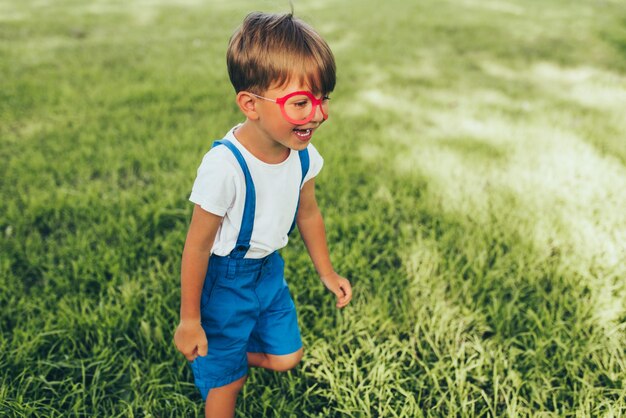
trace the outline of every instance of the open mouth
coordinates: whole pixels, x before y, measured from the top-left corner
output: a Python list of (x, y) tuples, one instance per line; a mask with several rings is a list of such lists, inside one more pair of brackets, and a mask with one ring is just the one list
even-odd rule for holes
[(293, 130), (299, 139), (303, 140), (307, 140), (311, 138), (313, 131), (313, 129), (295, 129)]

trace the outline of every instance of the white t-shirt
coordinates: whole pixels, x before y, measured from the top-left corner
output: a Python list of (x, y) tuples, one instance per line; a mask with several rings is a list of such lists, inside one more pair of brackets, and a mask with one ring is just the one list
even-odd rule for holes
[[(285, 246), (288, 241), (288, 233), (293, 221), (297, 206), (302, 173), (298, 152), (293, 149), (285, 161), (278, 164), (270, 164), (263, 162), (250, 153), (237, 139), (234, 134), (237, 125), (224, 136), (235, 145), (243, 156), (247, 164), (255, 187), (256, 197), (256, 206), (254, 223), (249, 250), (244, 258), (262, 258)], [(213, 148), (206, 153), (199, 167), (189, 200), (201, 206), (204, 210), (223, 217), (223, 221), (217, 233), (212, 253), (225, 257), (234, 249), (242, 222), (246, 191), (245, 178), (240, 166), (232, 152), (225, 146), (221, 145)], [(307, 148), (309, 153), (310, 165), (303, 184), (318, 174), (323, 166), (323, 159), (313, 145), (309, 144)]]

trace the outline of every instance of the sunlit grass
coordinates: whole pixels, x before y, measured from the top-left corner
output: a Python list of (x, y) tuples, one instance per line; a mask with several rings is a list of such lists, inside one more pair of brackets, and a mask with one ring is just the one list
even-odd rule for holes
[[(626, 305), (626, 140), (626, 8), (620, 1), (496, 1), (458, 0), (439, 2), (297, 2), (295, 12), (320, 30), (335, 52), (340, 73), (331, 118), (315, 140), (327, 163), (318, 180), (318, 199), (324, 211), (335, 267), (353, 281), (356, 296), (349, 308), (337, 313), (333, 299), (317, 279), (297, 234), (283, 253), (305, 343), (303, 364), (286, 375), (253, 370), (238, 404), (238, 416), (385, 417), (454, 416), (623, 416), (626, 412)], [(186, 363), (170, 341), (178, 317), (180, 256), (191, 208), (187, 198), (199, 161), (211, 142), (240, 120), (225, 70), (224, 55), (228, 37), (249, 10), (284, 11), (289, 7), (269, 2), (156, 1), (10, 2), (0, 3), (0, 162), (0, 416), (196, 416), (203, 410)]]

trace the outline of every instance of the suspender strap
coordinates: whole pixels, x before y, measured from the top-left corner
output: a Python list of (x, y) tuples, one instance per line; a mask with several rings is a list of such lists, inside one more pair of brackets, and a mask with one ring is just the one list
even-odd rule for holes
[(298, 201), (292, 224), (288, 233), (288, 236), (292, 232), (296, 225), (296, 221), (300, 200), (301, 189), (303, 185), (304, 180), (308, 172), (310, 163), (309, 155), (307, 147), (303, 150), (299, 150), (299, 156), (302, 176), (301, 179), (300, 187), (298, 191)]
[(250, 247), (250, 241), (254, 224), (256, 201), (256, 197), (255, 188), (247, 165), (243, 156), (233, 143), (226, 139), (222, 139), (214, 142), (213, 147), (220, 145), (226, 146), (233, 154), (237, 160), (244, 174), (246, 186), (245, 203), (243, 214), (242, 223), (235, 247), (230, 254), (230, 258), (243, 259)]

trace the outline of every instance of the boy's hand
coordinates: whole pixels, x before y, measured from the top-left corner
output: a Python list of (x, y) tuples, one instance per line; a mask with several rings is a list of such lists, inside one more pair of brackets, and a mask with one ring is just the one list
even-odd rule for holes
[(345, 307), (350, 301), (352, 297), (352, 291), (350, 282), (345, 278), (341, 276), (335, 272), (324, 276), (320, 276), (321, 281), (323, 282), (327, 289), (335, 294), (337, 298), (337, 302), (336, 307), (341, 308)]
[(199, 356), (206, 356), (208, 352), (208, 344), (205, 333), (199, 321), (181, 321), (176, 330), (174, 337), (174, 341), (177, 349), (190, 361), (192, 361)]

